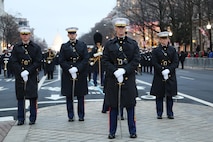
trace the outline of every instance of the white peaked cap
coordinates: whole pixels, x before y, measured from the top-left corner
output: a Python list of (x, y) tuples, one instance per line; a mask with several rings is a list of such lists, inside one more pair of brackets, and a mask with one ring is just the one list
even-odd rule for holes
[(70, 27), (65, 29), (67, 30), (65, 31), (70, 32), (77, 32), (78, 28), (76, 27)]
[(127, 18), (114, 18), (112, 21), (113, 25), (116, 26), (124, 26), (124, 27), (128, 25), (129, 25), (130, 22), (129, 21)]
[(31, 31), (30, 27), (24, 26), (22, 27), (21, 27), (17, 30), (21, 33), (31, 33)]
[(160, 32), (156, 35), (158, 35), (158, 37), (168, 37), (169, 36), (169, 32), (167, 31), (162, 31), (164, 32)]

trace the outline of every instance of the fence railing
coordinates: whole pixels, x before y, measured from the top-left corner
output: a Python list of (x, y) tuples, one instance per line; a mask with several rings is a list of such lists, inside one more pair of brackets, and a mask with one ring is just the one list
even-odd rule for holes
[(201, 58), (197, 57), (199, 58), (189, 57), (188, 59), (188, 56), (185, 60), (184, 65), (185, 67), (196, 68), (211, 69), (213, 69), (213, 58)]

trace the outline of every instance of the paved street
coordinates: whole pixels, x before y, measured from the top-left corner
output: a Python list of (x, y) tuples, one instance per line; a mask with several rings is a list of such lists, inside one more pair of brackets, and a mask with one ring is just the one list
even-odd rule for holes
[[(13, 87), (14, 83), (14, 79), (1, 79), (1, 103), (2, 107), (0, 110), (2, 116), (8, 116), (13, 117), (6, 121), (0, 121), (0, 141), (9, 142), (16, 140), (18, 142), (33, 142), (60, 141), (64, 142), (75, 141), (110, 141), (107, 139), (108, 131), (108, 114), (102, 114), (101, 110), (103, 98), (102, 89), (100, 86), (94, 88), (92, 80), (89, 83), (89, 95), (86, 96), (86, 114), (85, 121), (81, 123), (78, 121), (71, 123), (67, 122), (67, 116), (65, 108), (65, 100), (60, 94), (60, 72), (54, 72), (54, 80), (45, 80), (45, 77), (39, 91), (38, 114), (38, 119), (36, 125), (32, 126), (28, 126), (28, 119), (25, 125), (20, 127), (16, 126), (14, 118), (16, 117), (16, 101), (14, 95), (14, 89), (8, 89)], [(142, 97), (147, 97), (150, 87), (153, 74), (144, 73), (142, 75), (137, 75), (137, 86), (140, 98), (138, 100), (136, 108), (137, 130), (138, 138), (133, 141), (156, 142), (168, 142), (172, 140), (178, 142), (190, 142), (192, 141), (199, 142), (203, 141), (208, 142), (212, 141), (213, 136), (209, 134), (213, 133), (213, 126), (212, 122), (213, 112), (212, 103), (209, 106), (205, 103), (197, 102), (198, 98), (193, 100), (189, 95), (199, 95), (211, 103), (212, 101), (211, 93), (212, 88), (207, 86), (213, 86), (208, 82), (212, 80), (210, 75), (213, 71), (203, 71), (199, 70), (195, 71), (185, 69), (187, 70), (177, 70), (177, 74), (179, 85), (180, 94), (185, 95), (184, 99), (175, 99), (175, 104), (174, 108), (175, 116), (175, 120), (168, 120), (166, 117), (162, 120), (156, 120), (155, 105), (153, 99), (147, 100), (141, 99)], [(119, 126), (116, 134), (116, 140), (112, 141), (131, 141), (128, 133), (126, 120), (122, 121), (123, 136), (121, 140)], [(185, 91), (188, 95), (183, 94)], [(41, 80), (43, 74), (41, 72)], [(203, 86), (202, 90), (199, 86)], [(4, 107), (6, 106), (10, 106), (10, 108)], [(203, 89), (205, 92), (201, 93)]]
[(5, 139), (4, 142), (10, 142), (14, 141), (18, 142), (78, 142), (111, 141), (120, 141), (125, 142), (129, 141), (152, 142), (172, 142), (170, 141), (179, 142), (212, 142), (213, 138), (212, 134), (213, 132), (213, 108), (208, 106), (191, 104), (182, 103), (176, 102), (174, 105), (175, 119), (171, 120), (166, 118), (165, 113), (162, 120), (156, 119), (155, 106), (153, 101), (146, 101), (142, 100), (137, 102), (136, 113), (136, 121), (138, 138), (134, 139), (130, 139), (128, 134), (127, 123), (126, 119), (122, 121), (122, 139), (121, 137), (119, 124), (117, 131), (115, 140), (110, 140), (107, 138), (108, 132), (108, 114), (101, 113), (102, 101), (98, 101), (94, 102), (89, 101), (85, 102), (86, 110), (85, 122), (80, 122), (77, 120), (73, 122), (67, 122), (67, 116), (65, 106), (64, 104), (38, 109), (38, 119), (35, 125), (32, 126), (28, 125), (28, 121), (24, 126), (18, 126), (14, 125)]

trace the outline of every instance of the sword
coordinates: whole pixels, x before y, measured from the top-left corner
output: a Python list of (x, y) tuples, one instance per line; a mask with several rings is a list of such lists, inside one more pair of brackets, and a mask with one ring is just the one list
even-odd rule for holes
[(122, 83), (118, 83), (119, 87), (118, 94), (118, 109), (119, 121), (120, 129), (121, 139), (122, 137), (122, 131), (121, 118), (121, 89)]
[(77, 79), (73, 79), (72, 90), (72, 98), (73, 112), (73, 119), (75, 119), (75, 115), (74, 102), (74, 98), (75, 84), (75, 80)]
[(101, 65), (100, 56), (98, 60), (99, 66), (99, 77), (100, 87), (101, 85)]
[(26, 100), (25, 96), (26, 98), (26, 89), (27, 81), (24, 81), (24, 120), (26, 120), (26, 107), (25, 109), (26, 105), (26, 101), (25, 103)]

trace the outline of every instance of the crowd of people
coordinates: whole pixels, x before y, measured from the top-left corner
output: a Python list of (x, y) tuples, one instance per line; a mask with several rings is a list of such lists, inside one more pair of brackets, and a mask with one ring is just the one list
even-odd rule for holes
[(195, 52), (189, 53), (191, 52), (187, 52), (181, 51), (184, 52), (186, 55), (186, 57), (192, 57), (199, 58), (197, 57), (206, 58), (213, 58), (213, 52), (211, 48), (208, 48), (207, 51), (200, 51), (198, 48)]

